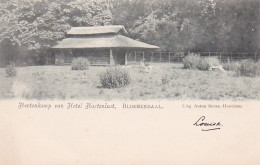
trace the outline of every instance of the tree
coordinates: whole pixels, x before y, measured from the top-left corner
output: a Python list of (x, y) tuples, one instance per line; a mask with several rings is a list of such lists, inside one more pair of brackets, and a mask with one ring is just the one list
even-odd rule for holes
[(0, 13), (0, 41), (7, 39), (11, 41), (15, 45), (26, 47), (28, 51), (33, 52), (34, 56), (43, 56), (55, 42), (64, 38), (64, 34), (73, 26), (88, 26), (107, 25), (112, 23), (112, 17), (110, 10), (111, 6), (108, 1), (104, 0), (95, 1), (83, 0), (64, 0), (55, 1), (53, 0), (31, 0), (23, 1), (15, 0), (11, 2), (7, 1), (5, 2), (1, 2)]
[(256, 0), (201, 0), (131, 0), (114, 0), (115, 5), (112, 11), (114, 20), (114, 23), (126, 25), (130, 33), (131, 37), (160, 46), (163, 50), (184, 51), (225, 51), (240, 52), (244, 51), (249, 52), (256, 51), (258, 47), (259, 21), (258, 23), (260, 12), (259, 14), (260, 2)]
[[(125, 26), (129, 32), (129, 36), (135, 39), (160, 46), (162, 50), (171, 51), (208, 51), (251, 52), (259, 50), (259, 37), (260, 31), (259, 27), (260, 3), (258, 0), (163, 0), (56, 0), (18, 0), (6, 1), (0, 0), (0, 42), (7, 39), (11, 42), (11, 47), (20, 47), (16, 53), (20, 56), (27, 54), (27, 58), (32, 58), (38, 60), (47, 55), (50, 47), (57, 41), (63, 39), (65, 32), (69, 30), (72, 26), (92, 26), (116, 24), (120, 24)], [(0, 52), (5, 52), (6, 47), (2, 47)], [(1, 53), (3, 57), (7, 57), (5, 53)], [(23, 53), (25, 48), (29, 53)]]

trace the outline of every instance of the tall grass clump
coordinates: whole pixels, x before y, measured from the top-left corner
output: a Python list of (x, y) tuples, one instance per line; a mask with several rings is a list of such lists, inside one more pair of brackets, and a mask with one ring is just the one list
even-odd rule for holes
[(7, 77), (15, 77), (17, 73), (15, 66), (11, 65), (8, 65), (5, 69), (5, 70)]
[(100, 82), (102, 86), (102, 87), (107, 88), (116, 88), (126, 86), (131, 82), (131, 78), (129, 73), (128, 70), (125, 69), (121, 67), (117, 66), (118, 67), (110, 67), (108, 68), (104, 71), (99, 74)]
[(228, 61), (227, 63), (223, 63), (222, 66), (224, 70), (228, 71), (232, 71), (237, 72), (238, 68), (239, 70), (240, 63), (238, 62), (232, 62)]
[(194, 53), (190, 53), (190, 54), (185, 57), (184, 56), (183, 62), (185, 70), (186, 69), (193, 69), (197, 70), (195, 69), (202, 70), (209, 70), (211, 66), (218, 65), (220, 64), (219, 60), (215, 57), (205, 57), (205, 58), (200, 56), (199, 54)]
[(89, 69), (90, 65), (90, 63), (88, 59), (83, 57), (79, 57), (74, 59), (73, 58), (71, 65), (71, 69), (74, 70), (85, 70)]
[(239, 66), (237, 70), (236, 71), (236, 75), (239, 76), (255, 77), (255, 76), (259, 75), (259, 67), (256, 65), (260, 63), (256, 63), (252, 60), (250, 59), (246, 59), (248, 60), (243, 60), (241, 61)]

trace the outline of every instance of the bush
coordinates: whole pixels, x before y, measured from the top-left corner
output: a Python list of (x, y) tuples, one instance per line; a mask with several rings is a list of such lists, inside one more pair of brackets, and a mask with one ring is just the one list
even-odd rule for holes
[(212, 65), (210, 60), (213, 58), (207, 57), (203, 58), (205, 57), (201, 57), (200, 63), (198, 64), (197, 69), (200, 70), (209, 70)]
[(5, 69), (6, 73), (8, 77), (15, 77), (17, 72), (15, 67), (11, 65), (8, 65)]
[(229, 71), (235, 71), (235, 72), (239, 69), (240, 63), (238, 62), (232, 62), (228, 61), (227, 63), (223, 63), (222, 66), (224, 70)]
[(131, 82), (131, 78), (129, 72), (125, 69), (121, 67), (110, 67), (105, 70), (105, 71), (100, 73), (99, 75), (100, 81), (102, 85), (102, 87), (109, 88), (116, 88), (126, 86)]
[(200, 62), (201, 58), (199, 54), (190, 53), (190, 54), (184, 57), (183, 60), (184, 68), (187, 69), (197, 69), (197, 67)]
[(249, 59), (247, 60), (243, 60), (241, 61), (239, 66), (237, 70), (236, 71), (236, 75), (239, 76), (244, 76), (253, 77), (258, 75), (259, 73), (257, 65), (253, 60)]
[(72, 60), (71, 69), (74, 70), (87, 70), (89, 68), (90, 64), (89, 60), (87, 58), (81, 57), (77, 57), (79, 58), (76, 58)]
[(183, 62), (185, 70), (186, 69), (192, 69), (205, 70), (209, 70), (212, 65), (215, 66), (213, 65), (218, 65), (220, 64), (219, 60), (215, 57), (206, 57), (204, 58), (199, 55), (200, 54), (191, 53), (190, 54), (185, 57), (184, 56)]

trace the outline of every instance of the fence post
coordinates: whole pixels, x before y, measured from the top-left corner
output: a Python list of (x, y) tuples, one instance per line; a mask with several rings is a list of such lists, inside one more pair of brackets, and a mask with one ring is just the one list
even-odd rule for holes
[(222, 62), (222, 55), (220, 51), (220, 62)]
[(257, 52), (255, 52), (255, 62), (257, 62)]
[(151, 62), (153, 62), (153, 53), (152, 51)]
[(160, 51), (160, 56), (159, 60), (161, 63), (161, 53)]
[(177, 53), (177, 61), (179, 64), (180, 60), (179, 62), (179, 57), (180, 53)]
[(209, 51), (209, 56), (210, 58), (211, 54)]
[(144, 50), (143, 53), (143, 62), (145, 60), (144, 55)]
[(169, 64), (170, 62), (170, 51), (169, 53)]
[(136, 51), (135, 54), (135, 62), (137, 62), (136, 59)]
[(231, 57), (230, 60), (232, 63), (233, 60), (232, 59), (233, 53), (231, 53)]

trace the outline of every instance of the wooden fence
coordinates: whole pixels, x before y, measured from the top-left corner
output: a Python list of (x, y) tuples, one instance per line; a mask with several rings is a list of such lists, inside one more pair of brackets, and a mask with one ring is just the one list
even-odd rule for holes
[[(183, 58), (190, 53), (188, 52), (141, 52), (133, 51), (127, 56), (127, 60), (129, 64), (134, 63), (138, 63), (143, 60), (146, 62), (155, 63), (178, 63), (182, 62)], [(245, 59), (251, 59), (255, 61), (258, 61), (259, 59), (259, 53), (241, 53), (223, 52), (195, 52), (203, 57), (215, 57), (219, 59), (220, 61), (224, 63), (230, 61), (239, 61)]]

